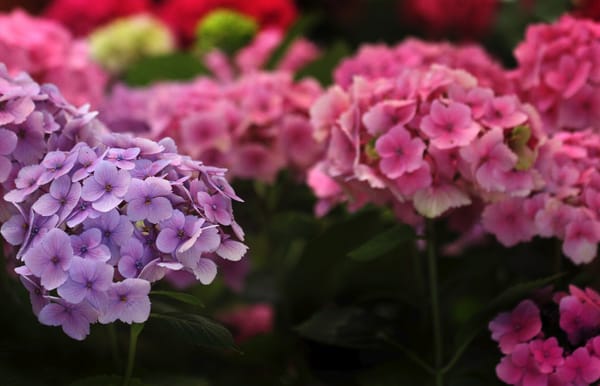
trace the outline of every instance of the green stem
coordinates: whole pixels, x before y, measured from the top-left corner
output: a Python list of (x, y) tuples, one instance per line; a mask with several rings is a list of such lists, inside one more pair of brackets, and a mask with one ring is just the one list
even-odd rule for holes
[(432, 333), (434, 342), (434, 346), (435, 380), (435, 386), (443, 386), (443, 374), (442, 370), (443, 360), (443, 342), (441, 322), (438, 286), (437, 259), (435, 245), (435, 237), (434, 224), (432, 220), (427, 220), (427, 250), (429, 281), (430, 295), (431, 299), (432, 325)]
[(140, 334), (145, 324), (139, 324), (135, 323), (131, 325), (129, 348), (128, 355), (126, 372), (123, 381), (122, 386), (129, 386), (134, 366), (137, 347), (137, 341)]
[(382, 334), (378, 336), (385, 342), (389, 344), (403, 353), (406, 357), (412, 361), (417, 365), (421, 367), (426, 371), (431, 374), (435, 374), (436, 370), (434, 369), (422, 359), (414, 352), (403, 345), (390, 338), (387, 334)]
[(114, 363), (115, 368), (117, 371), (121, 371), (121, 358), (118, 345), (118, 341), (116, 331), (115, 325), (116, 324), (112, 323), (108, 325), (108, 337), (110, 342), (112, 358)]

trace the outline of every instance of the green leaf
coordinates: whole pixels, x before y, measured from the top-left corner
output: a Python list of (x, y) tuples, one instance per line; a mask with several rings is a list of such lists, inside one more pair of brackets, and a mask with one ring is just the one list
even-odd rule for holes
[(154, 295), (167, 297), (178, 301), (184, 303), (200, 307), (204, 307), (204, 304), (197, 297), (187, 293), (178, 292), (170, 291), (153, 291), (149, 294)]
[(377, 335), (377, 331), (376, 324), (371, 314), (362, 309), (356, 307), (338, 308), (336, 307), (323, 310), (315, 314), (308, 320), (296, 327), (295, 329), (301, 336), (321, 343), (348, 348), (373, 349), (381, 347), (381, 340)]
[(266, 70), (273, 70), (284, 56), (293, 42), (300, 37), (306, 35), (307, 31), (317, 23), (320, 17), (314, 14), (310, 14), (302, 17), (297, 20), (288, 31), (282, 42), (272, 53), (265, 66)]
[(393, 250), (408, 241), (412, 240), (417, 236), (411, 227), (404, 225), (398, 225), (374, 237), (353, 251), (349, 252), (348, 256), (354, 260), (359, 261), (371, 261)]
[(311, 62), (299, 70), (296, 74), (296, 79), (300, 79), (309, 76), (315, 78), (324, 86), (331, 84), (333, 80), (333, 72), (334, 70), (341, 60), (349, 55), (351, 51), (347, 43), (341, 41), (337, 41), (330, 47), (316, 60)]
[[(124, 379), (120, 376), (114, 375), (101, 375), (99, 376), (95, 376), (89, 377), (73, 382), (68, 386), (121, 386)], [(130, 382), (129, 386), (148, 386), (137, 379), (133, 378)]]
[(199, 315), (182, 313), (164, 313), (160, 314), (151, 314), (151, 318), (161, 320), (167, 323), (179, 334), (189, 342), (202, 347), (220, 349), (232, 349), (238, 351), (231, 334), (227, 328), (209, 319)]
[(166, 55), (147, 57), (130, 66), (124, 76), (124, 81), (131, 86), (143, 86), (161, 80), (189, 80), (203, 74), (208, 74), (209, 72), (199, 60), (191, 54), (181, 52)]

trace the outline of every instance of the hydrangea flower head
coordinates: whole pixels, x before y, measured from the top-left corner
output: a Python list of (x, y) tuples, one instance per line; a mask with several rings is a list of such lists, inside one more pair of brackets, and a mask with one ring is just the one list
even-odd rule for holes
[[(329, 203), (350, 200), (354, 209), (370, 202), (392, 206), (400, 219), (420, 221), (415, 212), (426, 217), (438, 217), (451, 209), (468, 205), (475, 199), (485, 201), (500, 197), (507, 199), (529, 193), (534, 187), (535, 175), (529, 162), (521, 168), (520, 163), (525, 155), (536, 158), (538, 143), (543, 140), (536, 114), (530, 106), (522, 104), (512, 95), (495, 95), (493, 91), (479, 86), (475, 78), (463, 71), (440, 66), (432, 66), (427, 69), (407, 69), (397, 77), (371, 80), (357, 76), (347, 90), (334, 85), (312, 105), (311, 114), (315, 137), (325, 143), (326, 150), (316, 172), (311, 172), (310, 186), (327, 202), (319, 206), (328, 207)], [(525, 131), (529, 137), (518, 148), (511, 142), (516, 132)], [(331, 189), (332, 180), (339, 185), (340, 189)], [(501, 120), (492, 122), (488, 117), (493, 116)], [(502, 106), (500, 115), (494, 112)], [(324, 173), (329, 179), (319, 178)]]
[(251, 41), (258, 29), (258, 25), (255, 20), (238, 12), (225, 9), (216, 9), (201, 19), (198, 24), (196, 32), (197, 36), (196, 41), (196, 49), (201, 53), (205, 53), (217, 48), (229, 54), (246, 45)]
[(414, 38), (409, 38), (394, 46), (390, 47), (382, 44), (372, 45), (363, 45), (355, 56), (344, 59), (334, 71), (334, 77), (335, 83), (345, 88), (351, 86), (353, 76), (359, 76), (369, 79), (374, 79), (382, 77), (393, 77), (398, 75), (408, 68), (427, 68), (433, 64), (443, 65), (455, 69), (461, 69), (467, 71), (476, 77), (480, 86), (490, 88), (499, 93), (508, 93), (512, 91), (512, 86), (508, 80), (506, 72), (497, 61), (496, 61), (478, 45), (470, 44), (431, 43)]
[(600, 25), (592, 20), (576, 19), (568, 14), (551, 24), (538, 24), (528, 27), (524, 41), (517, 46), (514, 52), (518, 65), (517, 69), (511, 75), (522, 99), (534, 105), (540, 112), (544, 121), (544, 127), (547, 132), (552, 133), (564, 130), (582, 130), (590, 127), (597, 128), (600, 123), (598, 83), (600, 76), (600, 63), (598, 59), (600, 51)]
[(112, 73), (119, 73), (140, 59), (145, 57), (166, 54), (174, 51), (176, 44), (175, 39), (170, 30), (159, 21), (148, 15), (138, 15), (115, 20), (115, 21), (94, 31), (88, 38), (91, 54), (104, 68)]
[(155, 140), (167, 136), (174, 138), (181, 146), (181, 150), (192, 157), (229, 170), (228, 176), (232, 178), (256, 179), (271, 183), (282, 169), (289, 169), (302, 176), (321, 154), (323, 147), (315, 141), (308, 115), (310, 106), (321, 93), (321, 88), (315, 80), (308, 78), (295, 82), (291, 73), (283, 71), (270, 72), (252, 72), (230, 82), (218, 83), (208, 78), (199, 78), (189, 83), (156, 85), (144, 90), (130, 90), (122, 87), (117, 89), (111, 101), (102, 110), (101, 118), (106, 117), (108, 128), (140, 128), (138, 134)]
[[(511, 313), (501, 313), (488, 325), (492, 333), (492, 339), (498, 342), (504, 356), (496, 368), (497, 377), (506, 384), (527, 386), (542, 385), (570, 386), (575, 385), (593, 385), (600, 379), (600, 335), (600, 321), (598, 317), (600, 309), (600, 294), (589, 288), (582, 290), (574, 286), (569, 286), (569, 293), (557, 293), (553, 300), (535, 302), (531, 300), (523, 300)], [(522, 320), (513, 316), (520, 315), (525, 316), (535, 310), (536, 328), (529, 335), (509, 335), (514, 333), (511, 322)], [(523, 339), (515, 339), (519, 336)]]
[[(489, 204), (483, 211), (482, 224), (487, 231), (495, 235), (504, 246), (513, 246), (520, 242), (530, 241), (534, 236), (546, 237), (555, 237), (562, 241), (562, 252), (576, 264), (588, 264), (597, 256), (597, 245), (600, 241), (600, 183), (599, 166), (600, 135), (588, 129), (576, 132), (558, 131), (539, 147), (539, 155), (531, 167), (537, 171), (541, 182), (528, 194)], [(497, 162), (509, 161), (504, 150), (495, 149), (494, 153), (501, 158)], [(476, 159), (479, 157), (475, 151), (469, 159)], [(488, 182), (494, 184), (498, 181), (497, 177)], [(511, 148), (516, 148), (514, 140)]]
[[(219, 261), (239, 262), (248, 250), (243, 243), (243, 234), (233, 215), (232, 200), (240, 200), (226, 180), (226, 170), (207, 165), (178, 154), (172, 140), (166, 139), (156, 142), (147, 139), (98, 131), (94, 140), (82, 142), (85, 126), (94, 123), (92, 116), (78, 123), (76, 119), (78, 110), (64, 102), (64, 112), (52, 105), (57, 96), (42, 95), (38, 89), (34, 96), (40, 97), (46, 109), (52, 107), (62, 113), (57, 117), (48, 113), (58, 126), (49, 136), (47, 153), (34, 164), (16, 171), (16, 178), (8, 185), (4, 200), (12, 205), (11, 218), (1, 227), (1, 233), (7, 242), (14, 246), (18, 272), (30, 292), (35, 311), (42, 324), (61, 327), (73, 339), (84, 339), (92, 323), (109, 323), (118, 320), (128, 323), (142, 323), (148, 318), (151, 306), (149, 295), (151, 285), (173, 271), (189, 272), (203, 284), (209, 284), (215, 278)], [(7, 128), (19, 132), (19, 124), (8, 124)], [(32, 104), (42, 103), (34, 98)], [(19, 161), (11, 160), (17, 167)]]
[(22, 71), (26, 72), (39, 83), (55, 83), (69, 102), (79, 105), (90, 103), (95, 107), (101, 102), (108, 79), (103, 70), (92, 60), (87, 43), (81, 40), (77, 40), (61, 25), (51, 20), (31, 16), (19, 9), (12, 12), (0, 14), (0, 62), (4, 63), (12, 75)]

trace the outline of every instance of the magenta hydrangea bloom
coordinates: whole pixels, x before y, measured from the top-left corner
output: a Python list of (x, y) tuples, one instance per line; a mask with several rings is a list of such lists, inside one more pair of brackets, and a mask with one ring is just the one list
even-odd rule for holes
[(103, 97), (105, 87), (108, 81), (108, 75), (92, 60), (86, 41), (75, 39), (67, 29), (57, 22), (40, 17), (34, 17), (21, 10), (16, 10), (12, 13), (0, 13), (0, 62), (5, 63), (10, 73), (15, 74), (22, 71), (27, 72), (38, 82), (56, 84), (70, 102), (79, 105), (90, 103), (94, 106), (99, 105)]
[(343, 60), (334, 71), (334, 82), (344, 88), (350, 87), (355, 76), (359, 76), (369, 79), (397, 77), (408, 68), (427, 68), (434, 64), (443, 65), (450, 68), (466, 70), (477, 78), (479, 85), (486, 88), (490, 88), (500, 93), (508, 93), (513, 91), (505, 71), (502, 66), (478, 45), (472, 44), (455, 45), (448, 43), (436, 43), (424, 41), (414, 38), (409, 38), (392, 47), (381, 44), (375, 45), (363, 45), (355, 56)]
[[(496, 368), (497, 377), (505, 383), (511, 385), (588, 386), (600, 380), (600, 294), (589, 288), (582, 290), (574, 286), (569, 286), (569, 293), (558, 293), (550, 300), (524, 300), (510, 313), (501, 313), (489, 325), (494, 340), (499, 342), (500, 349), (505, 355)], [(535, 331), (531, 329), (530, 334), (518, 336), (513, 329), (514, 323), (524, 327), (531, 316), (536, 320)], [(518, 314), (521, 318), (514, 318)]]
[(285, 71), (266, 72), (252, 71), (222, 83), (210, 78), (200, 78), (188, 83), (167, 83), (157, 84), (144, 89), (129, 89), (123, 86), (116, 87), (101, 112), (101, 117), (113, 131), (134, 131), (138, 134), (154, 140), (168, 136), (174, 138), (184, 153), (208, 163), (228, 169), (230, 178), (256, 179), (266, 182), (273, 182), (279, 172), (286, 169), (302, 177), (322, 153), (323, 147), (315, 141), (308, 116), (310, 106), (321, 93), (321, 87), (314, 79), (306, 78), (295, 82), (292, 73)]
[[(525, 187), (534, 186), (528, 194), (524, 188), (519, 196), (487, 205), (483, 212), (482, 221), (484, 228), (495, 236), (504, 246), (513, 246), (520, 242), (529, 241), (535, 236), (546, 237), (554, 237), (562, 240), (562, 252), (577, 265), (591, 262), (597, 256), (597, 246), (600, 241), (600, 164), (600, 135), (590, 130), (574, 132), (556, 132), (539, 147), (538, 156), (533, 165), (533, 169), (538, 177), (536, 181), (523, 181)], [(488, 138), (481, 145), (469, 152), (464, 153), (471, 162), (476, 162), (487, 154), (487, 162), (479, 167), (477, 173), (488, 167), (487, 163), (491, 162), (500, 166), (509, 160), (509, 154), (506, 148), (499, 147), (497, 134), (496, 139)], [(502, 173), (489, 180), (487, 184), (496, 184), (500, 181), (509, 180), (514, 184), (519, 182), (514, 175)], [(533, 156), (526, 151), (519, 151), (525, 161)]]
[[(423, 220), (421, 216), (432, 218), (445, 214), (452, 209), (469, 205), (475, 200), (486, 202), (519, 197), (532, 191), (537, 173), (531, 169), (539, 144), (543, 138), (536, 113), (530, 106), (519, 103), (514, 95), (496, 95), (492, 90), (479, 86), (476, 79), (466, 72), (439, 66), (432, 66), (426, 69), (406, 69), (394, 78), (367, 79), (359, 76), (354, 78), (347, 90), (335, 85), (316, 101), (311, 109), (311, 121), (315, 130), (314, 135), (325, 144), (326, 150), (322, 159), (309, 174), (309, 184), (321, 202), (316, 206), (321, 214), (334, 204), (346, 200), (351, 202), (351, 210), (369, 203), (391, 206), (400, 220), (415, 225)], [(502, 117), (495, 121), (489, 120), (497, 107), (503, 110)], [(528, 136), (518, 144), (512, 139), (520, 135)]]
[(510, 313), (502, 313), (489, 323), (489, 328), (492, 332), (492, 339), (498, 341), (502, 352), (505, 354), (511, 354), (517, 344), (529, 341), (540, 333), (542, 326), (539, 309), (531, 300), (524, 300)]
[(600, 95), (598, 91), (600, 76), (600, 63), (597, 58), (600, 51), (600, 24), (588, 19), (579, 19), (566, 14), (552, 24), (536, 24), (528, 27), (525, 38), (514, 51), (518, 66), (511, 76), (522, 99), (531, 103), (539, 110), (544, 121), (544, 127), (547, 132), (552, 133), (564, 130), (582, 130), (590, 127), (598, 128), (600, 123)]

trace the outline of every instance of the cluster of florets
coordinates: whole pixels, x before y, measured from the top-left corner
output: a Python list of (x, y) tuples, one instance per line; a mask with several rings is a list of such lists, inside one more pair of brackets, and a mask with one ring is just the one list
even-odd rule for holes
[(58, 86), (69, 102), (79, 105), (90, 103), (95, 106), (101, 101), (108, 78), (99, 66), (91, 60), (87, 43), (81, 40), (75, 40), (67, 30), (59, 24), (49, 20), (33, 17), (19, 10), (6, 14), (0, 14), (0, 62), (4, 62), (10, 73), (15, 74), (22, 71), (29, 73), (35, 80), (41, 83), (52, 83)]
[(244, 75), (235, 81), (219, 84), (208, 78), (201, 78), (187, 84), (162, 84), (143, 90), (129, 90), (122, 87), (113, 95), (114, 100), (104, 108), (107, 125), (111, 128), (137, 127), (141, 134), (153, 139), (169, 136), (175, 139), (183, 152), (197, 159), (201, 159), (210, 164), (228, 168), (230, 177), (249, 178), (272, 182), (280, 170), (288, 169), (301, 174), (319, 157), (321, 148), (313, 138), (308, 112), (311, 105), (322, 92), (317, 82), (309, 78), (296, 82), (291, 73), (279, 71), (275, 72), (257, 72)]
[(248, 248), (238, 240), (243, 239), (243, 232), (233, 217), (232, 200), (241, 201), (225, 179), (225, 170), (208, 166), (178, 154), (173, 141), (167, 138), (157, 143), (147, 139), (111, 134), (103, 138), (100, 145), (91, 147), (84, 143), (77, 144), (69, 151), (49, 151), (40, 163), (22, 169), (17, 176), (17, 188), (5, 194), (4, 199), (14, 205), (15, 213), (2, 227), (2, 235), (12, 246), (19, 247), (16, 258), (24, 264), (16, 270), (30, 292), (34, 310), (42, 324), (62, 326), (65, 333), (76, 339), (83, 339), (89, 332), (89, 323), (110, 323), (116, 320), (140, 323), (149, 318), (150, 306), (149, 296), (150, 285), (172, 270), (183, 270), (193, 273), (202, 284), (209, 284), (216, 277), (218, 259), (240, 261)]
[(344, 59), (334, 72), (335, 83), (345, 88), (351, 85), (354, 76), (360, 76), (370, 79), (395, 77), (400, 74), (407, 68), (427, 68), (434, 64), (443, 65), (451, 68), (464, 70), (476, 77), (480, 86), (490, 88), (499, 93), (507, 93), (512, 91), (512, 86), (507, 80), (507, 76), (502, 66), (478, 45), (471, 44), (455, 45), (448, 43), (431, 43), (410, 37), (392, 48), (383, 44), (362, 46), (354, 57)]
[(496, 372), (500, 380), (510, 385), (527, 386), (547, 385), (552, 386), (588, 386), (600, 380), (600, 294), (589, 288), (582, 290), (574, 286), (570, 286), (570, 293), (558, 293), (554, 295), (553, 300), (537, 303), (531, 300), (524, 300), (512, 311), (499, 314), (489, 325), (493, 340), (497, 341), (504, 356), (496, 368)]
[(536, 174), (530, 169), (535, 159), (538, 145), (542, 139), (537, 116), (531, 107), (520, 103), (515, 95), (496, 95), (491, 89), (479, 87), (475, 78), (463, 71), (433, 65), (429, 70), (411, 69), (394, 78), (372, 80), (356, 77), (347, 92), (338, 86), (331, 87), (311, 108), (311, 118), (317, 138), (326, 143), (326, 156), (309, 177), (309, 183), (322, 201), (318, 209), (324, 211), (332, 203), (349, 198), (355, 208), (370, 202), (391, 205), (402, 220), (412, 223), (419, 219), (414, 210), (426, 217), (438, 217), (449, 209), (470, 205), (473, 198), (488, 200), (527, 195), (536, 185)]
[(515, 85), (522, 99), (534, 105), (539, 111), (543, 119), (545, 130), (550, 133), (566, 130), (577, 130), (600, 127), (600, 48), (600, 25), (590, 20), (576, 19), (570, 16), (564, 16), (552, 24), (541, 24), (530, 26), (527, 30), (525, 40), (516, 47), (514, 54), (518, 63), (518, 68), (513, 74)]
[(103, 27), (96, 29), (88, 38), (91, 54), (107, 71), (117, 74), (123, 71), (142, 58), (167, 54), (174, 51), (176, 47), (175, 38), (167, 27), (150, 15), (143, 14), (119, 19)]
[[(86, 142), (91, 145), (96, 145), (95, 135), (105, 132), (104, 126), (94, 119), (96, 113), (89, 112), (87, 107), (77, 108), (68, 103), (54, 86), (47, 84), (40, 86), (24, 73), (11, 77), (4, 66), (0, 66), (0, 195), (17, 187), (23, 188), (31, 182), (16, 178), (19, 170), (28, 170), (39, 163), (49, 151), (70, 149), (79, 142)], [(0, 199), (0, 221), (7, 218), (6, 204)]]
[[(278, 46), (283, 42), (284, 36), (282, 31), (275, 29), (267, 29), (258, 33), (250, 43), (237, 51), (235, 55), (231, 58), (224, 52), (218, 49), (214, 49), (203, 56), (203, 60), (205, 64), (219, 81), (230, 82), (244, 74), (254, 73), (263, 70), (269, 60)], [(320, 53), (316, 45), (308, 40), (303, 38), (298, 38), (291, 43), (288, 49), (276, 66), (275, 70), (294, 73), (318, 57)]]
[(562, 251), (576, 264), (589, 263), (597, 254), (597, 245), (600, 241), (600, 158), (600, 136), (590, 130), (576, 132), (564, 132), (556, 134), (541, 147), (535, 168), (542, 177), (543, 187), (527, 197), (514, 198), (489, 205), (483, 212), (482, 221), (486, 230), (495, 235), (504, 246), (513, 246), (521, 242), (530, 241), (534, 236), (553, 237), (563, 240)]

